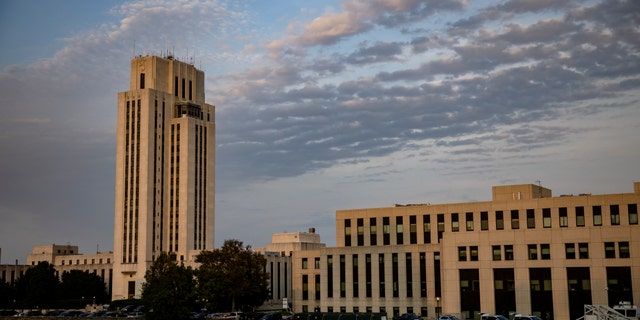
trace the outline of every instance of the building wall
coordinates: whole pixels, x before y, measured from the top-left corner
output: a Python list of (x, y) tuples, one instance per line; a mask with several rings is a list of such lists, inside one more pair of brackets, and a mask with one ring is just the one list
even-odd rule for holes
[(215, 107), (204, 102), (204, 73), (190, 64), (175, 60), (171, 57), (144, 56), (134, 58), (131, 62), (130, 91), (118, 93), (118, 120), (116, 166), (116, 184), (114, 226), (114, 280), (113, 299), (123, 299), (140, 296), (146, 270), (161, 252), (170, 252), (176, 255), (177, 259), (187, 264), (194, 264), (195, 255), (201, 251), (214, 248), (215, 158)]
[[(494, 200), (481, 202), (441, 204), (397, 205), (393, 207), (336, 211), (336, 247), (294, 254), (293, 267), (294, 310), (298, 312), (319, 308), (323, 311), (385, 311), (391, 315), (412, 312), (431, 318), (440, 313), (456, 314), (464, 318), (478, 318), (478, 312), (498, 313), (511, 311), (568, 320), (582, 304), (614, 305), (615, 296), (623, 297), (638, 305), (640, 301), (640, 228), (637, 222), (637, 208), (640, 204), (639, 183), (635, 183), (634, 193), (551, 197), (551, 190), (534, 185), (499, 186), (493, 188)], [(301, 267), (303, 258), (320, 260), (319, 269)], [(315, 297), (315, 276), (320, 273), (320, 298)], [(367, 256), (372, 262), (367, 266)]]

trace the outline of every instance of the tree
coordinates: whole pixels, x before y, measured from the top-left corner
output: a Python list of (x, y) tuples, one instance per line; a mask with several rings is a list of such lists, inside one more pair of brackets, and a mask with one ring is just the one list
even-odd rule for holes
[(177, 264), (175, 254), (161, 253), (153, 263), (145, 275), (145, 282), (142, 288), (142, 299), (147, 309), (146, 319), (152, 320), (163, 319), (189, 319), (189, 312), (193, 310), (195, 298), (195, 293), (194, 272), (190, 267), (186, 267)]
[(53, 307), (56, 300), (56, 295), (59, 282), (55, 274), (54, 266), (45, 261), (33, 267), (28, 269), (22, 277), (20, 277), (16, 283), (16, 292), (18, 300), (23, 307), (33, 308), (37, 307), (44, 308)]
[(101, 277), (94, 273), (91, 273), (87, 271), (72, 270), (63, 272), (60, 285), (58, 298), (67, 302), (76, 302), (82, 307), (88, 302), (102, 303), (109, 300), (107, 294), (105, 284)]
[(261, 254), (253, 252), (250, 246), (244, 247), (242, 242), (238, 240), (226, 240), (221, 248), (210, 251), (203, 251), (196, 258), (196, 262), (202, 263), (196, 274), (198, 282), (198, 292), (202, 300), (207, 300), (207, 307), (215, 311), (229, 310), (236, 311), (236, 306), (247, 307), (260, 306), (269, 296), (267, 274), (263, 271), (267, 261)]

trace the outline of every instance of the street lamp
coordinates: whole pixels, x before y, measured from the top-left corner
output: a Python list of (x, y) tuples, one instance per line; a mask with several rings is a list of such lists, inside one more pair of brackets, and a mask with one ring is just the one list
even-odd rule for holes
[(440, 297), (436, 297), (437, 306), (436, 309), (436, 319), (438, 319), (440, 314)]

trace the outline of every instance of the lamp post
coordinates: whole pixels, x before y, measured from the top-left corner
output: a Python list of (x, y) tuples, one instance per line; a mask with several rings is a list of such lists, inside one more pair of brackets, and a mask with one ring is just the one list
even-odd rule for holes
[(437, 306), (436, 307), (436, 319), (438, 319), (440, 315), (440, 297), (436, 297)]

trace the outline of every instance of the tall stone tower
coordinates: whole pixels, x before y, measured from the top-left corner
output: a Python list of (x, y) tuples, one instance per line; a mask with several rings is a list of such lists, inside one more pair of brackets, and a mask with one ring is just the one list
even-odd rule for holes
[(140, 296), (145, 273), (160, 252), (173, 252), (180, 263), (191, 264), (200, 251), (214, 248), (215, 156), (215, 107), (205, 103), (204, 72), (187, 63), (176, 60), (172, 57), (140, 56), (131, 60), (130, 90), (118, 93), (118, 113), (115, 206), (113, 282), (112, 298), (116, 300)]

